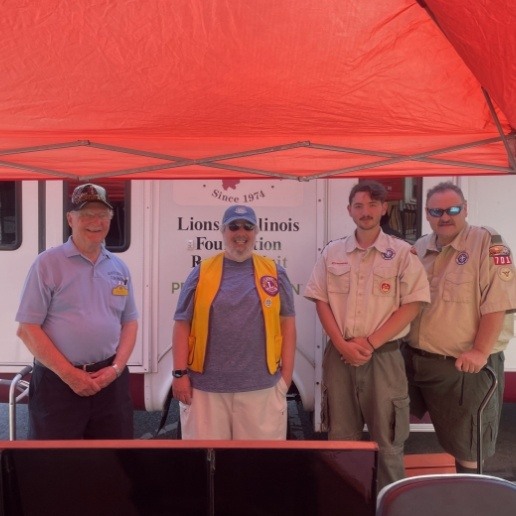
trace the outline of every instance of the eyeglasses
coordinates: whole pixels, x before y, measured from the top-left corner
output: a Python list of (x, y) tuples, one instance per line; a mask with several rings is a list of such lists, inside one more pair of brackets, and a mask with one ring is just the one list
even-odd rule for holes
[(96, 219), (99, 219), (103, 221), (110, 220), (113, 218), (113, 212), (111, 211), (94, 212), (86, 210), (81, 210), (77, 212), (80, 219), (86, 221), (92, 221)]
[(450, 216), (454, 216), (459, 214), (462, 210), (463, 206), (461, 205), (456, 205), (458, 206), (453, 206), (445, 209), (437, 208), (427, 208), (426, 210), (429, 215), (436, 218), (441, 217), (445, 213)]
[(249, 222), (245, 222), (241, 223), (232, 222), (227, 225), (228, 229), (233, 232), (234, 232), (242, 228), (246, 230), (247, 231), (251, 231), (255, 229), (255, 225)]

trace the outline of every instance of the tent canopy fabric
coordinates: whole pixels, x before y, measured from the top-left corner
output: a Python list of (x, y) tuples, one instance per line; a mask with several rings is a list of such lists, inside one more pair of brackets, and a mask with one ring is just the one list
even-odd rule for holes
[(4, 0), (0, 28), (0, 179), (60, 179), (91, 180), (96, 178), (139, 179), (291, 178), (305, 180), (322, 177), (409, 176), (515, 173), (516, 81), (516, 2), (512, 0), (454, 0), (378, 0), (370, 3), (357, 0), (174, 0), (99, 0), (27, 2)]

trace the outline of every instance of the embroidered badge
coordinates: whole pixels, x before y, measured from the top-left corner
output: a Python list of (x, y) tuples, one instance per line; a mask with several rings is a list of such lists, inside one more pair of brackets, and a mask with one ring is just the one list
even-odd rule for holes
[(276, 296), (278, 294), (279, 290), (278, 283), (276, 278), (271, 276), (265, 276), (261, 277), (260, 282), (262, 289), (268, 294), (272, 296)]
[(128, 294), (128, 290), (127, 286), (123, 285), (118, 285), (112, 289), (112, 294), (116, 296), (127, 296)]
[(494, 265), (500, 266), (501, 265), (508, 265), (512, 264), (512, 261), (510, 256), (506, 255), (494, 255), (493, 257), (492, 255)]
[(496, 245), (490, 246), (489, 251), (489, 255), (490, 257), (495, 256), (510, 256), (510, 252), (509, 248), (504, 245), (499, 244), (501, 245)]
[(498, 271), (499, 278), (507, 282), (512, 280), (514, 276), (514, 271), (512, 268), (508, 267), (501, 267)]
[(458, 265), (462, 265), (466, 264), (469, 258), (469, 256), (467, 252), (463, 251), (459, 253), (456, 258), (456, 262)]
[(393, 259), (396, 253), (395, 252), (392, 248), (388, 248), (385, 252), (386, 253), (382, 253), (382, 255), (383, 259), (388, 260), (389, 260)]
[(388, 283), (387, 282), (383, 282), (380, 287), (382, 292), (384, 293), (388, 293), (391, 289), (391, 285)]

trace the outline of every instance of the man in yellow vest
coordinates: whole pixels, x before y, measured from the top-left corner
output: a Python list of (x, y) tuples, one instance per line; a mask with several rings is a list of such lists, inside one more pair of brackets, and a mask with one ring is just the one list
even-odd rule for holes
[(286, 395), (292, 379), (296, 341), (295, 318), (293, 291), (285, 270), (271, 259), (253, 253), (256, 237), (259, 230), (254, 209), (244, 205), (232, 205), (224, 212), (221, 227), (225, 251), (203, 261), (191, 271), (181, 291), (175, 314), (172, 340), (174, 365), (172, 390), (174, 397), (180, 401), (180, 414), (183, 439), (193, 439), (278, 440), (286, 438), (287, 420)]

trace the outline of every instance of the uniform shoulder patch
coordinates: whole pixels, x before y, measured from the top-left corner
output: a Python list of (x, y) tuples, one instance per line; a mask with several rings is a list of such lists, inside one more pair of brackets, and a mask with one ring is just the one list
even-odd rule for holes
[(491, 244), (499, 244), (503, 243), (502, 237), (501, 236), (496, 230), (491, 227), (487, 226), (482, 226), (482, 228), (489, 232), (491, 236)]
[(512, 268), (508, 267), (502, 267), (498, 270), (498, 274), (501, 280), (507, 282), (511, 281), (514, 277), (514, 271)]

